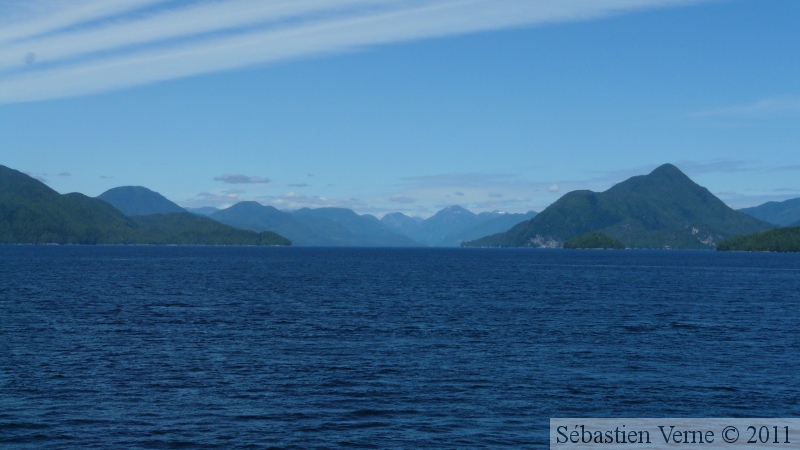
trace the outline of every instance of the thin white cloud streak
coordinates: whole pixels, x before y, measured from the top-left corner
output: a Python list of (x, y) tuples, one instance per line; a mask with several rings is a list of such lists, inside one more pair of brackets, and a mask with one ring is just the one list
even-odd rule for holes
[(372, 0), (334, 0), (295, 1), (234, 0), (220, 3), (203, 3), (190, 8), (171, 10), (143, 20), (115, 23), (73, 32), (65, 35), (57, 34), (35, 39), (27, 39), (8, 45), (0, 56), (0, 70), (19, 68), (25, 65), (25, 57), (32, 53), (37, 55), (37, 62), (49, 63), (102, 51), (116, 49), (213, 32), (230, 30), (255, 25), (264, 25), (296, 17), (308, 19), (318, 14), (334, 12), (344, 8), (373, 3)]
[(762, 99), (751, 103), (726, 107), (693, 112), (689, 116), (696, 117), (760, 117), (800, 113), (800, 97), (777, 97), (773, 98)]
[(484, 188), (499, 185), (509, 185), (519, 183), (518, 175), (505, 173), (493, 174), (472, 172), (474, 173), (455, 173), (432, 175), (426, 175), (403, 178), (402, 185), (415, 188), (454, 188), (463, 187)]
[[(69, 1), (47, 0), (29, 0), (22, 3), (17, 9), (18, 13), (8, 12), (8, 20), (13, 20), (20, 16), (20, 22), (9, 25), (4, 23), (0, 29), (0, 43), (6, 44), (11, 42), (41, 35), (106, 17), (113, 16), (165, 2), (166, 0), (73, 0)], [(11, 8), (14, 4), (8, 4), (4, 8)]]
[[(554, 193), (547, 189), (553, 185), (552, 181), (530, 181), (513, 174), (468, 173), (452, 173), (447, 174), (404, 178), (396, 185), (397, 191), (391, 193), (388, 199), (401, 198), (417, 199), (415, 203), (398, 208), (403, 212), (411, 212), (423, 216), (427, 216), (446, 206), (457, 204), (476, 212), (495, 210), (514, 212), (540, 211), (560, 197), (560, 193)], [(391, 211), (393, 207), (382, 204), (384, 211)], [(381, 199), (377, 198), (371, 200), (376, 204), (381, 204)], [(586, 188), (585, 184), (578, 184), (575, 188)], [(402, 203), (395, 201), (391, 204), (396, 207)]]
[(399, 195), (394, 195), (389, 198), (390, 201), (394, 203), (414, 203), (418, 200), (417, 199), (410, 197)]
[[(420, 0), (372, 2), (368, 8), (356, 8), (357, 0), (342, 0), (331, 3), (326, 11), (318, 0), (298, 1), (283, 12), (295, 20), (267, 29), (239, 30), (239, 34), (203, 35), (209, 31), (237, 29), (246, 23), (259, 24), (270, 20), (267, 13), (257, 22), (243, 21), (242, 15), (232, 9), (226, 15), (214, 9), (226, 4), (213, 5), (203, 4), (190, 9), (187, 16), (168, 11), (149, 16), (137, 22), (125, 21), (118, 25), (103, 27), (93, 31), (64, 32), (44, 40), (63, 60), (61, 64), (47, 65), (47, 52), (40, 54), (33, 46), (21, 56), (20, 46), (0, 46), (0, 61), (22, 65), (28, 52), (37, 54), (37, 62), (0, 77), (0, 101), (8, 103), (41, 100), (88, 94), (207, 73), (297, 58), (344, 52), (369, 46), (512, 27), (594, 19), (641, 9), (696, 4), (712, 0)], [(93, 51), (87, 40), (104, 40), (115, 45), (110, 47), (96, 44)], [(131, 49), (126, 46), (144, 42), (154, 44), (145, 48)], [(157, 0), (124, 1), (128, 5), (153, 3)], [(162, 41), (168, 37), (185, 37), (176, 41)], [(229, 5), (253, 5), (240, 0)], [(57, 26), (67, 26), (66, 20), (60, 20)], [(102, 47), (106, 53), (91, 53)], [(172, 27), (175, 32), (163, 31), (164, 27)], [(139, 30), (143, 39), (133, 37)], [(335, 9), (335, 14), (320, 14)]]
[(761, 193), (748, 193), (744, 194), (736, 192), (719, 192), (715, 194), (731, 208), (738, 209), (759, 206), (769, 202), (780, 202), (792, 199), (797, 198), (797, 194), (783, 194)]
[(312, 208), (335, 207), (347, 208), (362, 213), (370, 208), (365, 203), (358, 199), (353, 198), (343, 199), (330, 198), (325, 196), (307, 195), (300, 194), (293, 192), (288, 192), (284, 194), (275, 196), (264, 196), (258, 197), (260, 203), (272, 206), (278, 209), (291, 211), (303, 208)]
[(696, 161), (684, 160), (676, 162), (675, 165), (681, 170), (690, 174), (725, 173), (751, 172), (759, 169), (752, 167), (759, 162), (755, 160), (717, 159), (718, 160), (706, 160)]
[(226, 174), (219, 177), (214, 178), (215, 181), (221, 181), (228, 184), (264, 184), (272, 182), (269, 178), (258, 177), (254, 176), (250, 176), (239, 174)]

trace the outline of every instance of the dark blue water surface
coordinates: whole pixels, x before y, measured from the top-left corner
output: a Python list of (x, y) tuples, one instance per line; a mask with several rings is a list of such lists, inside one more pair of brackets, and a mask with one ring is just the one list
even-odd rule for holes
[(693, 251), (615, 251), (436, 249), (365, 249), (154, 247), (0, 246), (0, 446), (26, 448), (269, 448), (547, 448), (549, 417), (800, 417), (800, 255), (724, 253)]

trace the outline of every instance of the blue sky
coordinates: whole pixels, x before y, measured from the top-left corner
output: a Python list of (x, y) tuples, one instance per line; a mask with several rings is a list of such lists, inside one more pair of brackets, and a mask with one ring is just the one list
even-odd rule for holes
[(226, 206), (245, 199), (282, 208), (340, 206), (379, 216), (393, 210), (424, 217), (455, 203), (476, 211), (540, 211), (567, 192), (578, 189), (601, 190), (670, 161), (735, 209), (800, 196), (800, 2), (793, 0), (223, 0), (181, 1), (155, 0), (6, 0), (0, 4), (0, 163), (36, 176), (61, 193), (77, 191), (93, 196), (118, 185), (145, 185), (184, 206)]

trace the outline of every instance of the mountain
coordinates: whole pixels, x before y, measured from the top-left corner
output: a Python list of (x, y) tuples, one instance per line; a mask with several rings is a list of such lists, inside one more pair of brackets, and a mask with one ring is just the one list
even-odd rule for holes
[(61, 195), (44, 184), (20, 172), (0, 165), (0, 243), (115, 244), (191, 244), (214, 245), (289, 245), (290, 241), (273, 233), (257, 233), (228, 227), (206, 218), (197, 217), (186, 212), (144, 216), (129, 217), (105, 201), (76, 193)]
[(105, 201), (115, 207), (127, 216), (137, 216), (155, 214), (163, 214), (181, 212), (185, 212), (185, 210), (160, 194), (144, 187), (138, 186), (124, 186), (110, 189), (101, 194), (97, 198)]
[(297, 220), (290, 214), (253, 201), (243, 201), (222, 210), (212, 213), (209, 217), (219, 222), (239, 228), (261, 232), (266, 231), (273, 231), (290, 239), (294, 245), (307, 246), (322, 246), (326, 245), (325, 239), (319, 236), (302, 222)]
[(443, 209), (439, 211), (431, 217), (421, 222), (419, 232), (415, 235), (415, 240), (426, 243), (431, 246), (458, 246), (460, 242), (451, 243), (452, 236), (475, 226), (479, 223), (479, 216), (458, 205), (454, 205)]
[(406, 247), (419, 245), (411, 239), (394, 232), (383, 225), (378, 219), (371, 215), (359, 215), (349, 209), (328, 207), (313, 209), (305, 208), (291, 212), (292, 216), (299, 220), (326, 238), (332, 245), (345, 246), (399, 246)]
[(423, 219), (416, 217), (411, 217), (399, 212), (385, 214), (380, 220), (383, 225), (399, 234), (414, 238), (413, 235), (418, 232), (421, 223)]
[(498, 212), (488, 212), (476, 214), (458, 205), (454, 205), (443, 209), (430, 218), (423, 220), (418, 220), (399, 213), (388, 214), (380, 220), (383, 224), (401, 234), (405, 235), (426, 246), (447, 246), (458, 247), (462, 242), (484, 236), (505, 231), (517, 224), (533, 217), (537, 213), (531, 212), (524, 214), (513, 214)]
[(473, 240), (485, 236), (507, 231), (518, 224), (531, 219), (537, 215), (533, 210), (526, 213), (485, 212), (478, 214), (480, 223), (470, 228), (454, 234), (449, 238), (457, 247), (462, 242)]
[(590, 232), (585, 234), (572, 238), (563, 243), (563, 247), (566, 249), (626, 249), (625, 245), (619, 241), (599, 232)]
[(292, 212), (286, 212), (254, 202), (240, 202), (228, 208), (212, 214), (211, 218), (225, 224), (256, 231), (272, 230), (291, 239), (294, 245), (305, 246), (412, 246), (419, 245), (407, 237), (398, 234), (385, 227), (373, 216), (367, 215), (361, 216), (348, 209), (340, 208), (326, 208), (312, 209), (306, 208)]
[(143, 243), (158, 244), (173, 244), (188, 245), (192, 244), (209, 245), (276, 245), (287, 246), (292, 244), (289, 239), (270, 231), (258, 232), (248, 231), (225, 225), (206, 217), (202, 217), (186, 212), (181, 213), (159, 214), (132, 217), (133, 222), (147, 233)]
[(800, 225), (800, 198), (796, 198), (780, 202), (768, 202), (758, 206), (754, 207), (740, 209), (740, 211), (759, 219), (776, 225), (785, 226), (789, 226)]
[(741, 236), (737, 236), (723, 241), (717, 246), (717, 250), (722, 251), (758, 251), (781, 252), (800, 252), (800, 226), (788, 228), (778, 228), (758, 233)]
[(672, 164), (664, 164), (647, 175), (635, 176), (601, 193), (586, 191), (574, 191), (567, 194), (533, 218), (514, 227), (507, 232), (485, 237), (463, 244), (467, 246), (513, 247), (561, 247), (566, 240), (593, 231), (599, 231), (633, 248), (714, 248), (717, 242), (729, 237), (767, 230), (771, 225), (730, 208), (706, 189), (696, 184)]
[(192, 208), (183, 208), (187, 211), (194, 214), (204, 216), (209, 216), (221, 210), (215, 207), (207, 206), (206, 207)]

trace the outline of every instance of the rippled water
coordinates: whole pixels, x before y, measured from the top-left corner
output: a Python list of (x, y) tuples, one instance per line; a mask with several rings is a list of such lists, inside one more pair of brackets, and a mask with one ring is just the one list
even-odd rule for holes
[(335, 249), (285, 248), (0, 246), (0, 446), (27, 448), (172, 448), (176, 447), (263, 448), (547, 448), (549, 417), (798, 417), (800, 411), (800, 255), (719, 253), (695, 251), (591, 251), (447, 249)]

